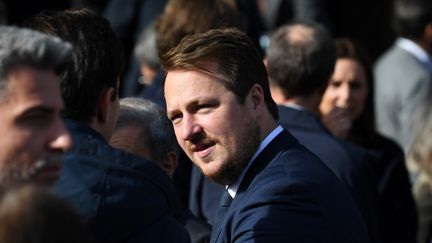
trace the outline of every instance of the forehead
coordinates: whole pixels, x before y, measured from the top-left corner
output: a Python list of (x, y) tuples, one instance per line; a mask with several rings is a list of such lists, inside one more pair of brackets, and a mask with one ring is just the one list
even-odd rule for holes
[(362, 64), (356, 60), (355, 59), (347, 58), (341, 58), (337, 60), (334, 72), (334, 75), (347, 76), (359, 76), (363, 79), (366, 79), (366, 75), (365, 70)]
[(0, 100), (0, 104), (13, 105), (14, 109), (19, 109), (17, 110), (25, 109), (29, 106), (40, 105), (51, 106), (56, 108), (62, 106), (62, 102), (61, 98), (58, 78), (53, 70), (41, 70), (26, 66), (21, 66), (10, 71), (6, 76), (7, 82), (4, 88), (3, 98)]
[(170, 96), (170, 94), (176, 93), (178, 94), (186, 92), (190, 92), (190, 95), (204, 93), (208, 93), (212, 90), (225, 89), (226, 91), (223, 80), (223, 76), (219, 74), (212, 70), (208, 69), (208, 71), (193, 69), (195, 70), (176, 70), (168, 72), (166, 78), (164, 87), (166, 96)]

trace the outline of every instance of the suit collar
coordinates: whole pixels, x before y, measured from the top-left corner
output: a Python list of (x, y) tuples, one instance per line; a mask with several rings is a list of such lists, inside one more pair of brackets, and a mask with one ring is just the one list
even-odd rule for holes
[[(240, 203), (242, 202), (242, 198), (245, 194), (255, 178), (257, 177), (259, 173), (265, 169), (279, 154), (298, 143), (297, 139), (296, 139), (285, 129), (283, 129), (263, 150), (256, 158), (252, 164), (247, 171), (240, 185), (235, 198), (234, 198), (226, 215), (234, 208)], [(213, 226), (212, 236), (210, 242), (216, 242), (221, 232), (222, 227), (227, 219), (228, 218), (224, 218), (220, 223)]]
[(306, 130), (311, 131), (318, 131), (322, 132), (323, 131), (330, 134), (329, 130), (325, 127), (321, 121), (312, 113), (305, 110), (299, 110), (284, 106), (278, 106), (279, 116), (280, 117), (279, 122), (289, 128), (296, 129)]
[(268, 146), (264, 148), (262, 152), (257, 156), (255, 160), (246, 173), (239, 187), (238, 196), (242, 195), (248, 188), (257, 175), (276, 157), (282, 152), (297, 142), (297, 141), (285, 128), (281, 133), (272, 140)]
[(246, 167), (236, 181), (236, 182), (229, 186), (227, 186), (228, 193), (230, 194), (232, 198), (234, 198), (237, 192), (241, 182), (242, 182), (245, 175), (249, 168), (254, 162), (257, 157), (270, 143), (275, 137), (280, 134), (283, 130), (282, 126), (279, 125), (269, 134), (266, 136), (264, 140), (262, 140), (257, 150), (249, 161)]

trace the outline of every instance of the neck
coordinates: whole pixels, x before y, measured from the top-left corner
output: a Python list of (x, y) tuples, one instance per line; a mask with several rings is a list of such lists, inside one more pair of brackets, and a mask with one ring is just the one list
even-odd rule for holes
[(278, 123), (272, 118), (274, 117), (269, 117), (266, 121), (262, 122), (261, 127), (260, 125), (261, 132), (260, 137), (261, 135), (261, 141), (271, 133), (278, 125)]
[(300, 97), (286, 98), (282, 101), (279, 102), (275, 102), (279, 105), (283, 105), (287, 106), (292, 105), (296, 105), (301, 107), (305, 110), (314, 114), (317, 116), (320, 116), (319, 105), (321, 101), (320, 97), (314, 96), (316, 95), (312, 95), (309, 97)]
[(276, 86), (271, 86), (271, 91), (273, 100), (275, 101), (277, 105), (294, 105), (302, 107), (305, 110), (314, 114), (320, 117), (319, 106), (322, 98), (322, 94), (318, 91), (315, 92), (307, 96), (301, 96), (303, 97), (298, 96), (292, 97), (286, 97), (280, 89)]
[(112, 133), (107, 127), (107, 126), (98, 122), (97, 123), (97, 119), (92, 119), (92, 122), (90, 123), (89, 124), (90, 127), (102, 135), (103, 138), (107, 141), (109, 141), (111, 137)]

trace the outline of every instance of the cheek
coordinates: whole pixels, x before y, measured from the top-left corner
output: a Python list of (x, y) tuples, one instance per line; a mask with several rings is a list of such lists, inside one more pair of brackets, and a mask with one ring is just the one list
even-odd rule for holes
[(320, 105), (320, 109), (323, 114), (325, 115), (329, 113), (334, 107), (337, 101), (337, 96), (335, 91), (330, 88), (328, 88), (324, 94), (321, 101)]

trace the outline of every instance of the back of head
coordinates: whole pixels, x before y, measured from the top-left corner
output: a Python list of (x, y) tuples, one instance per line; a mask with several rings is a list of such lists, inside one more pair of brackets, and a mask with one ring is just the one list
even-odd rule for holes
[(428, 24), (432, 24), (432, 1), (428, 0), (395, 0), (394, 5), (394, 11), (393, 22), (394, 28), (399, 35), (403, 37), (412, 39), (416, 40), (420, 38), (423, 34), (425, 29)]
[(96, 111), (96, 106), (102, 92), (111, 87), (117, 89), (117, 81), (122, 69), (123, 57), (120, 43), (112, 30), (108, 21), (104, 18), (90, 11), (83, 10), (50, 11), (42, 12), (32, 17), (26, 24), (30, 27), (46, 33), (54, 35), (70, 42), (73, 46), (73, 63), (67, 66), (67, 71), (61, 76), (61, 85), (62, 93), (65, 105), (64, 117), (83, 122), (90, 122)]
[(150, 152), (148, 159), (161, 163), (164, 161), (166, 155), (170, 152), (174, 152), (178, 154), (179, 150), (172, 125), (166, 116), (166, 113), (164, 109), (152, 101), (138, 98), (125, 98), (120, 101), (120, 109), (116, 129), (118, 130), (126, 127), (133, 126), (139, 128), (139, 133), (136, 137), (139, 139), (138, 143), (140, 147), (145, 148)]
[(49, 69), (55, 71), (57, 74), (63, 71), (65, 67), (70, 60), (72, 48), (70, 44), (63, 41), (56, 37), (51, 36), (35, 31), (27, 29), (14, 27), (0, 26), (0, 91), (1, 95), (4, 95), (6, 84), (7, 86), (7, 74), (17, 67), (25, 65), (37, 69)]
[(271, 35), (269, 47), (267, 51), (267, 64), (270, 80), (272, 82), (281, 88), (286, 98), (300, 96), (308, 96), (317, 90), (325, 88), (333, 71), (335, 63), (335, 48), (332, 36), (324, 27), (316, 23), (308, 22), (294, 22), (290, 24), (283, 26), (278, 29)]
[(85, 243), (92, 242), (88, 231), (82, 224), (80, 219), (70, 207), (62, 200), (43, 189), (30, 186), (9, 189), (3, 193), (0, 198), (0, 242), (15, 243), (55, 243), (59, 242), (66, 243), (75, 243), (80, 242)]
[(266, 69), (259, 53), (248, 36), (244, 33), (238, 30), (231, 28), (226, 29), (216, 29), (210, 30), (204, 33), (192, 35), (185, 38), (177, 46), (172, 49), (162, 57), (162, 65), (167, 72), (178, 69), (201, 70), (215, 76), (206, 67), (210, 64), (217, 64), (218, 77), (222, 76), (221, 82), (224, 87), (236, 95), (240, 103), (244, 103), (246, 97), (254, 84), (259, 84), (263, 90), (265, 102), (268, 109), (274, 119), (278, 120), (278, 113), (276, 105), (270, 93)]
[(156, 22), (157, 42), (159, 55), (162, 55), (175, 46), (186, 36), (191, 34), (202, 33), (208, 30), (216, 28), (236, 27), (240, 29), (245, 29), (245, 21), (240, 13), (237, 9), (236, 4), (234, 0), (170, 0), (166, 6), (164, 12)]

